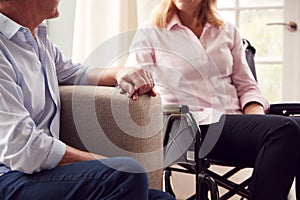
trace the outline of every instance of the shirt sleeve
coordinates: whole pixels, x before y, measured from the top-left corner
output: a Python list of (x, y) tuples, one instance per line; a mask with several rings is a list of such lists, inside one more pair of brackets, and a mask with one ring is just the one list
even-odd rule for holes
[(148, 36), (147, 32), (151, 32), (152, 31), (146, 31), (150, 29), (148, 24), (142, 24), (138, 29), (130, 45), (129, 51), (129, 55), (125, 64), (125, 67), (143, 67), (148, 68), (152, 67), (155, 62), (155, 53), (150, 41), (152, 39)]
[(255, 79), (250, 69), (246, 60), (245, 53), (244, 48), (243, 50), (242, 40), (240, 35), (236, 28), (233, 26), (231, 27), (232, 31), (233, 38), (232, 51), (231, 49), (233, 60), (233, 65), (232, 80), (237, 90), (237, 94), (239, 98), (240, 104), (243, 110), (247, 103), (252, 102), (256, 102), (262, 105), (266, 113), (269, 108), (269, 104), (267, 100), (261, 93), (258, 84)]
[(75, 63), (69, 58), (65, 57), (61, 51), (60, 51), (59, 47), (54, 44), (48, 39), (46, 44), (50, 54), (53, 59), (54, 57), (55, 62), (57, 78), (60, 85), (88, 85), (88, 78), (87, 76), (90, 69), (90, 67), (79, 63)]
[(13, 170), (21, 171), (25, 173), (32, 173), (41, 171), (41, 170), (54, 168), (60, 161), (65, 153), (66, 145), (62, 142), (55, 138), (50, 136), (36, 126), (28, 111), (24, 105), (24, 95), (21, 88), (17, 83), (17, 75), (10, 64), (0, 52), (0, 66), (1, 70), (0, 77), (0, 162)]

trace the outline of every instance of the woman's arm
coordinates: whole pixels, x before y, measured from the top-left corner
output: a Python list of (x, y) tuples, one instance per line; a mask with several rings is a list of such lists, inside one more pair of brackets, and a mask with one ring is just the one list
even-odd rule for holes
[[(232, 30), (234, 37), (232, 38), (233, 42), (233, 46), (231, 51), (233, 59), (233, 63), (232, 80), (236, 88), (242, 110), (243, 109), (243, 113), (248, 112), (253, 114), (256, 113), (265, 113), (269, 108), (269, 104), (267, 100), (260, 91), (258, 84), (255, 79), (246, 60), (245, 53), (242, 44), (242, 40), (238, 31), (235, 27), (232, 27)], [(260, 110), (263, 109), (263, 111)]]

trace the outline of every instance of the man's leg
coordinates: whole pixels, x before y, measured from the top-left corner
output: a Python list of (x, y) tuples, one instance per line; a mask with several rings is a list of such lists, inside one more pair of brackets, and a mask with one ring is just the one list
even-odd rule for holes
[(171, 195), (170, 194), (159, 190), (151, 189), (149, 191), (149, 200), (175, 200), (175, 198)]
[(148, 181), (147, 176), (142, 166), (132, 159), (123, 157), (121, 158), (114, 158), (76, 163), (55, 168), (30, 175), (14, 171), (0, 176), (0, 199), (41, 199), (45, 200), (49, 199), (53, 200), (68, 199), (82, 199), (86, 200), (91, 199), (103, 199), (108, 200), (113, 199), (144, 200), (148, 199)]

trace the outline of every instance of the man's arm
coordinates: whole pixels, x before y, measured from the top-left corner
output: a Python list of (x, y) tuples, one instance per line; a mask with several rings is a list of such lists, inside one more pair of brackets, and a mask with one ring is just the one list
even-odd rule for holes
[(82, 151), (74, 148), (67, 145), (66, 148), (65, 154), (64, 155), (60, 162), (59, 161), (58, 166), (75, 163), (76, 162), (86, 161), (90, 160), (94, 160), (106, 158), (106, 157), (99, 155), (88, 152)]
[(119, 67), (117, 68), (94, 68), (89, 72), (88, 76), (88, 80), (89, 84), (103, 86), (113, 86), (118, 85), (122, 92), (126, 92), (128, 96), (134, 98), (132, 99), (137, 99), (139, 95), (143, 94), (148, 93), (152, 96), (157, 96), (153, 89), (154, 83), (150, 72), (142, 68), (131, 68)]

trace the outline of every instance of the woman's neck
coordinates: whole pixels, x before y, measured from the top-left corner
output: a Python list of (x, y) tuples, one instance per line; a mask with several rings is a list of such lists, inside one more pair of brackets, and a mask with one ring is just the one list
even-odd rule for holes
[(199, 21), (198, 16), (199, 10), (198, 12), (194, 12), (194, 14), (190, 14), (191, 12), (178, 11), (178, 16), (182, 24), (187, 27), (199, 38), (201, 35), (203, 31), (203, 26)]

